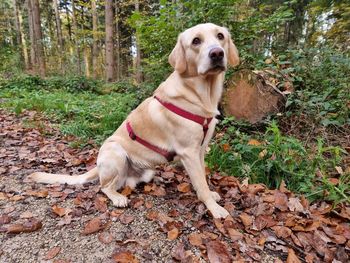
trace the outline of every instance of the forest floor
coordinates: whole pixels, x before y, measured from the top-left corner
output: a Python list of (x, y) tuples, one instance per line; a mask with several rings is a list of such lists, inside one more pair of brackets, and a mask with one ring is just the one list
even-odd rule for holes
[(116, 209), (99, 190), (98, 184), (89, 184), (77, 186), (35, 184), (27, 181), (26, 176), (35, 171), (79, 174), (94, 167), (98, 149), (92, 144), (81, 149), (69, 147), (75, 138), (64, 136), (41, 115), (32, 111), (26, 111), (18, 116), (0, 109), (0, 262), (168, 262), (178, 261), (187, 262), (349, 262), (350, 244), (350, 206), (340, 205), (337, 210), (332, 210), (332, 206), (322, 201), (310, 205), (305, 198), (296, 196), (282, 185), (280, 189), (270, 190), (260, 184), (250, 185), (233, 177), (223, 176), (217, 173), (208, 174), (210, 188), (219, 192), (222, 197), (221, 203), (232, 215), (224, 220), (214, 220), (207, 211), (204, 205), (198, 201), (187, 176), (181, 167), (174, 165), (158, 168), (158, 174), (152, 183), (139, 185), (134, 191), (125, 188), (122, 192), (130, 198), (130, 207), (123, 209)]

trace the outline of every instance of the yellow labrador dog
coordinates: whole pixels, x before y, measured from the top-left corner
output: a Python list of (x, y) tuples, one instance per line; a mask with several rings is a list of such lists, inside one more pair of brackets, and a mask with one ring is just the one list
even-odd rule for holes
[(171, 161), (175, 157), (181, 161), (188, 173), (198, 197), (206, 206), (215, 218), (225, 218), (229, 213), (216, 202), (220, 200), (219, 194), (210, 190), (206, 181), (204, 158), (206, 148), (213, 134), (217, 121), (214, 117), (219, 113), (217, 108), (223, 89), (224, 74), (228, 64), (235, 67), (239, 62), (238, 52), (227, 29), (210, 23), (198, 25), (188, 29), (179, 35), (177, 43), (169, 57), (169, 62), (174, 69), (173, 73), (155, 90), (154, 95), (141, 103), (127, 118), (111, 137), (106, 140), (99, 151), (97, 162), (97, 167), (84, 174), (75, 176), (52, 174), (38, 172), (30, 175), (30, 179), (43, 183), (55, 183), (82, 184), (99, 178), (102, 192), (106, 194), (116, 207), (126, 207), (129, 199), (116, 191), (124, 186), (135, 187), (138, 182), (149, 182), (153, 177), (154, 173), (153, 166)]

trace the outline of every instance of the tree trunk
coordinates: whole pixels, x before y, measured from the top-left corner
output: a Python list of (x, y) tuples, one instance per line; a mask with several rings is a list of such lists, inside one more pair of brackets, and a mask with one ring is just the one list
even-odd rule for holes
[(114, 17), (113, 0), (106, 0), (105, 3), (105, 13), (106, 35), (106, 81), (109, 82), (113, 82), (115, 79), (115, 70), (114, 49)]
[(36, 49), (34, 32), (33, 17), (32, 4), (31, 0), (27, 0), (28, 19), (29, 32), (30, 38), (30, 44), (31, 48), (30, 53), (30, 58), (32, 70), (35, 72), (37, 72), (37, 66)]
[(72, 14), (74, 37), (75, 35), (74, 40), (76, 50), (77, 64), (78, 73), (80, 76), (82, 72), (81, 67), (81, 60), (80, 47), (78, 39), (78, 28), (76, 18), (76, 12), (74, 0), (72, 0)]
[(67, 25), (69, 37), (69, 40), (72, 41), (72, 33), (70, 20), (70, 16), (68, 6), (68, 4), (66, 0), (64, 2), (66, 13)]
[(120, 27), (119, 19), (120, 11), (119, 6), (119, 2), (117, 1), (115, 5), (115, 21), (116, 39), (115, 43), (116, 57), (116, 80), (120, 80), (121, 78), (121, 59), (120, 52), (121, 54), (120, 46), (121, 48), (120, 41), (120, 30), (119, 25)]
[[(141, 83), (143, 81), (143, 77), (141, 69), (141, 58), (140, 41), (139, 36), (138, 29), (136, 29), (135, 36), (136, 41), (135, 42), (136, 48), (136, 52), (135, 71), (135, 79), (137, 83)], [(139, 0), (136, 0), (135, 3), (135, 12), (139, 12)]]
[(14, 10), (15, 20), (15, 24), (17, 32), (17, 43), (20, 47), (22, 50), (22, 56), (24, 60), (25, 67), (25, 71), (29, 69), (29, 61), (27, 47), (26, 40), (23, 32), (23, 20), (22, 16), (21, 11), (18, 7), (17, 2), (16, 0), (13, 0)]
[(92, 14), (92, 32), (93, 36), (92, 55), (92, 65), (93, 77), (95, 78), (97, 77), (98, 57), (98, 37), (97, 33), (98, 29), (98, 16), (96, 6), (96, 0), (92, 0), (91, 2)]
[(37, 51), (35, 55), (36, 55), (37, 61), (39, 65), (39, 73), (41, 77), (44, 77), (46, 74), (45, 61), (44, 48), (42, 40), (41, 22), (40, 17), (39, 1), (37, 0), (31, 0), (32, 13), (33, 17), (33, 21), (34, 41), (34, 45), (36, 46), (35, 50)]
[(63, 40), (61, 26), (60, 13), (59, 15), (58, 2), (60, 0), (53, 0), (53, 5), (55, 13), (56, 26), (56, 30), (57, 42), (59, 54), (59, 62), (62, 74), (63, 72), (64, 74), (64, 69), (62, 60), (64, 55), (63, 48)]
[[(275, 73), (271, 70), (252, 71), (248, 70), (242, 70), (235, 73), (235, 74), (226, 84), (225, 90), (223, 95), (222, 104), (225, 116), (233, 116), (238, 119), (243, 119), (248, 121), (251, 123), (255, 123), (259, 122), (269, 115), (278, 113), (283, 107), (286, 101), (286, 95), (291, 93), (293, 89), (292, 83), (288, 76), (284, 76), (283, 79), (275, 81)], [(274, 83), (285, 83), (277, 87)]]
[(90, 68), (89, 53), (89, 47), (87, 44), (84, 48), (84, 58), (85, 72), (85, 76), (89, 78), (90, 76)]

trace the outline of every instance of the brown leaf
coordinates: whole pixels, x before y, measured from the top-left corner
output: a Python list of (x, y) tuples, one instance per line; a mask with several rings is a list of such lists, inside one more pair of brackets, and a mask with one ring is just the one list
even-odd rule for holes
[(102, 196), (96, 196), (96, 199), (95, 197), (94, 203), (95, 209), (102, 213), (106, 212), (107, 210), (107, 198)]
[(87, 235), (95, 233), (102, 229), (102, 223), (100, 218), (96, 217), (91, 220), (86, 224), (82, 233), (82, 234)]
[(293, 249), (289, 248), (288, 251), (288, 257), (286, 263), (301, 263), (301, 262), (296, 255)]
[(23, 232), (33, 232), (41, 228), (42, 226), (42, 222), (39, 220), (35, 219), (31, 219), (22, 224), (17, 224), (11, 225), (7, 227), (7, 232), (10, 233), (17, 234)]
[(261, 145), (261, 141), (260, 143), (259, 141), (254, 139), (250, 139), (248, 142), (248, 145), (257, 146)]
[(125, 210), (120, 209), (116, 209), (110, 212), (110, 216), (114, 217), (118, 217), (125, 212), (123, 211)]
[(157, 219), (158, 215), (158, 212), (154, 210), (149, 211), (146, 215), (146, 218), (149, 220), (153, 221), (153, 220)]
[(114, 253), (112, 256), (113, 262), (118, 263), (136, 263), (140, 262), (135, 257), (130, 251), (122, 251), (120, 252)]
[(275, 207), (279, 209), (281, 211), (287, 211), (288, 209), (288, 199), (286, 195), (286, 194), (283, 193), (277, 190), (276, 190), (274, 195), (275, 203)]
[(40, 198), (44, 198), (48, 196), (48, 190), (46, 189), (44, 189), (39, 191), (27, 190), (25, 194), (31, 196), (39, 197)]
[(222, 242), (222, 241), (214, 240), (216, 241), (211, 241), (206, 244), (208, 257), (210, 263), (231, 263), (231, 258), (229, 253), (226, 247), (225, 243)]
[(25, 219), (33, 218), (34, 216), (34, 214), (28, 211), (27, 211), (25, 212), (24, 212), (20, 214), (20, 218)]
[(122, 195), (127, 196), (128, 196), (132, 193), (132, 189), (128, 186), (126, 186), (121, 193)]
[(111, 233), (105, 232), (103, 232), (99, 234), (98, 237), (99, 241), (104, 244), (108, 244), (112, 242), (114, 239)]
[(66, 208), (60, 207), (56, 205), (53, 205), (52, 208), (53, 212), (59, 216), (62, 217), (67, 213)]
[(190, 244), (194, 246), (201, 246), (203, 244), (202, 241), (202, 235), (199, 233), (191, 233), (188, 237)]
[(148, 210), (149, 209), (153, 207), (153, 203), (151, 201), (147, 201), (145, 202), (145, 206)]
[(121, 223), (126, 225), (129, 224), (134, 221), (135, 217), (132, 215), (127, 214), (123, 213), (123, 214), (119, 216), (119, 219)]
[(285, 238), (289, 237), (292, 233), (292, 230), (290, 228), (282, 226), (274, 226), (270, 228), (273, 229), (277, 236), (277, 237), (281, 238)]
[(231, 228), (227, 229), (227, 230), (230, 237), (233, 242), (235, 241), (242, 240), (243, 238), (243, 234), (235, 229)]
[(251, 216), (244, 212), (240, 214), (239, 217), (246, 228), (247, 227), (248, 227), (252, 225), (253, 220)]
[(230, 149), (231, 148), (229, 144), (225, 143), (227, 144), (223, 144), (222, 147), (222, 148), (224, 152), (228, 152)]
[(300, 198), (291, 197), (290, 199), (289, 197), (288, 206), (289, 210), (293, 212), (303, 212), (304, 210), (304, 208), (299, 199)]
[(191, 189), (191, 187), (189, 183), (184, 182), (184, 183), (179, 184), (178, 186), (177, 184), (177, 189), (179, 192), (186, 193), (190, 191)]
[(174, 228), (167, 233), (167, 238), (170, 240), (174, 240), (178, 237), (179, 233), (179, 230), (176, 228)]
[(183, 243), (179, 243), (176, 247), (175, 246), (171, 253), (172, 257), (179, 261), (181, 261), (185, 259), (186, 258), (184, 245)]
[(166, 192), (164, 188), (160, 186), (159, 187), (157, 186), (150, 194), (154, 196), (165, 196), (166, 194)]
[(5, 214), (6, 215), (1, 215), (0, 218), (0, 225), (7, 224), (11, 222), (11, 217)]
[(49, 250), (44, 258), (46, 260), (50, 260), (57, 256), (59, 253), (61, 249), (60, 247), (55, 247)]

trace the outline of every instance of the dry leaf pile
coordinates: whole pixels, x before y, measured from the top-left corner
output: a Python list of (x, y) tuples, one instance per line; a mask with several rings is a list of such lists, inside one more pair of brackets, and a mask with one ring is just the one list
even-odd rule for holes
[[(51, 262), (83, 262), (68, 248), (81, 240), (88, 240), (85, 253), (98, 255), (102, 251), (100, 259), (105, 262), (267, 262), (265, 258), (273, 258), (273, 262), (349, 262), (350, 244), (350, 206), (343, 205), (334, 210), (327, 203), (321, 202), (310, 205), (306, 199), (295, 195), (287, 190), (283, 184), (279, 190), (268, 190), (264, 185), (241, 183), (238, 179), (214, 173), (208, 180), (211, 189), (217, 191), (222, 197), (221, 203), (231, 214), (226, 220), (213, 219), (203, 204), (198, 201), (188, 178), (182, 168), (171, 166), (159, 168), (159, 174), (152, 183), (139, 185), (136, 190), (125, 188), (122, 193), (130, 198), (129, 208), (119, 209), (113, 207), (108, 199), (100, 193), (98, 185), (88, 184), (82, 186), (44, 185), (23, 183), (24, 175), (36, 170), (81, 173), (92, 167), (96, 157), (97, 150), (93, 148), (79, 151), (68, 146), (68, 141), (47, 125), (44, 132), (37, 128), (24, 127), (15, 116), (0, 111), (2, 147), (0, 151), (1, 164), (0, 177), (0, 239), (1, 243), (0, 248), (0, 261), (9, 257), (11, 240), (18, 242), (23, 238), (37, 238), (36, 242), (40, 242), (40, 232), (45, 233), (45, 238), (49, 245), (38, 249), (35, 260), (55, 260)], [(50, 243), (50, 231), (68, 234), (71, 244), (61, 243)], [(39, 203), (46, 207), (42, 213), (30, 208), (32, 204)], [(27, 112), (24, 118), (33, 119), (33, 113)]]

